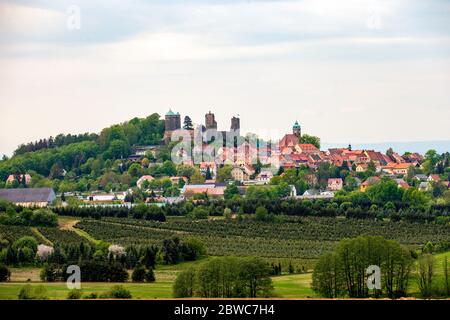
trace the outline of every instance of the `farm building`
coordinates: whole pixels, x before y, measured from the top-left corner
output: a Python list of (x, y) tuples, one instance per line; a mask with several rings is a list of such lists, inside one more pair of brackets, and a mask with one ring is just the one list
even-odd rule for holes
[(56, 197), (55, 192), (50, 188), (24, 188), (22, 189), (0, 189), (0, 198), (11, 202), (17, 205), (25, 207), (45, 207), (52, 203)]

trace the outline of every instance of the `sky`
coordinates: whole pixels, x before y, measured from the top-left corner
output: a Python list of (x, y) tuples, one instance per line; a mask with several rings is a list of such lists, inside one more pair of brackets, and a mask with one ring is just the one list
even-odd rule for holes
[(229, 129), (231, 116), (240, 115), (242, 130), (276, 138), (290, 131), (295, 120), (299, 121), (303, 132), (318, 136), (325, 142), (360, 143), (364, 142), (450, 140), (450, 0), (409, 0), (387, 1), (363, 0), (305, 0), (301, 1), (265, 0), (183, 0), (125, 1), (59, 0), (8, 1), (0, 0), (0, 154), (10, 154), (19, 144), (63, 133), (99, 132), (104, 127), (136, 117), (144, 117), (156, 112), (163, 115), (171, 108), (183, 116), (188, 115), (197, 123), (204, 121), (204, 114), (211, 110), (215, 113), (219, 128)]

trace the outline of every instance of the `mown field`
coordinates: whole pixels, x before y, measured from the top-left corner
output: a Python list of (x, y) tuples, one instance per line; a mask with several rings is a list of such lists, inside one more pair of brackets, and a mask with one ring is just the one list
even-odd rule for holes
[[(155, 272), (156, 282), (152, 283), (134, 283), (128, 282), (119, 284), (131, 291), (133, 299), (157, 299), (172, 298), (172, 285), (178, 273), (192, 265), (204, 262), (206, 258), (199, 261), (187, 263), (183, 263), (172, 266), (158, 266)], [(39, 269), (35, 268), (13, 268), (11, 282), (5, 283), (0, 283), (0, 300), (5, 299), (16, 299), (20, 290), (24, 285), (29, 284), (32, 286), (43, 286), (46, 290), (48, 299), (66, 299), (69, 290), (64, 283), (44, 283), (39, 281)], [(273, 298), (285, 298), (289, 299), (302, 298), (310, 298), (317, 297), (310, 287), (312, 274), (310, 273), (302, 274), (290, 274), (272, 277), (274, 289)], [(120, 283), (82, 283), (82, 292), (85, 295), (95, 292), (99, 295), (107, 291), (114, 285)], [(436, 254), (436, 274), (435, 283), (439, 282), (443, 280), (443, 262), (445, 257), (450, 260), (450, 252)], [(416, 296), (418, 292), (416, 278), (414, 275), (409, 283), (409, 295)], [(413, 266), (413, 273), (416, 273), (416, 266)]]
[[(172, 298), (172, 285), (178, 273), (193, 265), (204, 262), (207, 258), (195, 262), (183, 263), (171, 266), (159, 265), (155, 271), (156, 282), (152, 283), (134, 283), (130, 282), (122, 283), (82, 283), (82, 289), (83, 295), (94, 293), (101, 294), (108, 291), (113, 285), (122, 285), (131, 292), (133, 299), (141, 299)], [(29, 284), (34, 287), (41, 286), (45, 288), (48, 299), (66, 299), (69, 290), (64, 283), (59, 282), (55, 283), (45, 283), (40, 281), (38, 268), (12, 268), (12, 273), (11, 282), (4, 283), (0, 283), (0, 300), (17, 299), (20, 289), (25, 285)], [(303, 298), (315, 296), (313, 292), (310, 288), (311, 274), (306, 274), (279, 276), (273, 277), (274, 293), (274, 297), (287, 298)]]

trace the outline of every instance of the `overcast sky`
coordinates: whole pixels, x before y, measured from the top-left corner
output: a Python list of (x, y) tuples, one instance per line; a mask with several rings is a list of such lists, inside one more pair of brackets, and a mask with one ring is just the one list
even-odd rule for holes
[(0, 8), (0, 153), (10, 154), (18, 144), (62, 133), (97, 132), (105, 126), (157, 112), (162, 115), (170, 108), (200, 123), (208, 110), (215, 112), (219, 127), (228, 129), (232, 115), (240, 114), (242, 130), (255, 132), (268, 129), (281, 134), (290, 131), (294, 121), (298, 119), (304, 132), (320, 136), (323, 142), (365, 142), (439, 140), (450, 139), (450, 0), (361, 1), (312, 0), (298, 1), (181, 0), (129, 1), (81, 1), (9, 1), (1, 0)]

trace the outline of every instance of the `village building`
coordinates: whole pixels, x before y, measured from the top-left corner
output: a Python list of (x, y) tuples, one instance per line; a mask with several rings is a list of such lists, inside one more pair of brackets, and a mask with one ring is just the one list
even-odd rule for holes
[(342, 190), (343, 186), (343, 180), (340, 178), (330, 178), (328, 179), (327, 188), (328, 190), (335, 191)]
[(266, 171), (262, 171), (256, 176), (256, 180), (260, 182), (269, 183), (273, 176), (273, 173), (270, 171), (264, 170)]
[(138, 188), (142, 188), (144, 186), (144, 182), (150, 183), (151, 182), (155, 179), (153, 176), (149, 175), (144, 175), (137, 180), (136, 184)]
[(25, 185), (29, 185), (31, 181), (31, 176), (28, 174), (12, 174), (10, 175), (9, 175), (6, 181), (6, 184), (11, 184), (15, 181), (16, 181), (20, 184), (23, 184), (25, 181)]
[(376, 177), (370, 177), (365, 181), (362, 184), (361, 182), (360, 189), (359, 187), (360, 192), (364, 192), (368, 189), (367, 188), (375, 184), (380, 182), (381, 180), (380, 178), (375, 176)]
[(437, 182), (441, 181), (440, 176), (437, 174), (430, 174), (427, 180), (430, 182)]
[(242, 182), (245, 181), (249, 180), (249, 176), (241, 166), (235, 166), (231, 171), (231, 175), (234, 181)]
[(397, 184), (399, 188), (407, 189), (410, 188), (410, 187), (407, 182), (402, 179), (394, 179), (394, 180)]
[(392, 170), (394, 174), (399, 175), (406, 175), (410, 167), (414, 167), (414, 164), (408, 163), (399, 163)]
[(0, 189), (0, 199), (3, 199), (13, 203), (16, 205), (24, 207), (45, 207), (51, 204), (56, 198), (54, 190), (50, 188), (22, 188), (18, 189)]

